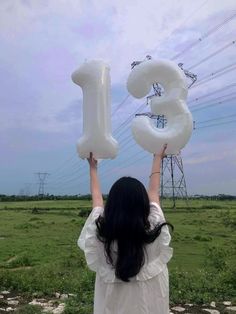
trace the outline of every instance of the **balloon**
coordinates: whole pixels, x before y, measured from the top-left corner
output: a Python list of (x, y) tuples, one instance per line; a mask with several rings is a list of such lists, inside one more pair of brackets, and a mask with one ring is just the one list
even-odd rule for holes
[(158, 60), (151, 60), (147, 60), (134, 67), (129, 76), (127, 82), (127, 90), (136, 98), (141, 98), (147, 95), (151, 89), (153, 84), (157, 83), (161, 84), (164, 89), (164, 94), (160, 96), (155, 96), (151, 98), (151, 113), (157, 115), (164, 115), (167, 120), (167, 125), (163, 128), (157, 128), (155, 125), (153, 120), (146, 116), (138, 116), (134, 118), (131, 125), (133, 137), (136, 141), (143, 149), (152, 153), (160, 153), (164, 144), (168, 143), (166, 151), (167, 154), (177, 154), (187, 143), (192, 133), (193, 127), (193, 123), (192, 116), (186, 104), (187, 92), (187, 81), (184, 73), (174, 62), (162, 59)]
[(78, 153), (81, 158), (88, 158), (91, 151), (96, 159), (115, 158), (118, 151), (118, 144), (111, 134), (111, 119), (110, 76), (110, 67), (102, 61), (97, 60), (93, 60), (84, 63), (80, 68), (73, 72), (72, 77), (73, 82), (81, 87), (83, 92), (83, 135), (79, 140), (77, 146)]

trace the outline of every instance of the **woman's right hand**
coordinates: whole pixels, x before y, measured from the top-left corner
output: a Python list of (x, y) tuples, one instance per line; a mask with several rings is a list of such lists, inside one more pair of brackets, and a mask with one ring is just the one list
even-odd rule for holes
[(166, 155), (165, 150), (166, 152), (167, 144), (164, 144), (162, 151), (158, 154), (154, 154), (154, 157), (160, 157), (158, 158), (163, 159)]

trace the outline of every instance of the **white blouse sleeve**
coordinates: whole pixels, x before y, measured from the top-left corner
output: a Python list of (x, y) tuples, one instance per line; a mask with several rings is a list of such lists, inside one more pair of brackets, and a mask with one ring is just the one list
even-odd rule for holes
[(150, 202), (150, 212), (149, 219), (150, 223), (155, 225), (159, 223), (159, 224), (165, 222), (165, 218), (162, 210), (160, 206), (155, 202)]
[(86, 221), (84, 226), (83, 227), (77, 242), (78, 246), (84, 251), (85, 256), (88, 267), (93, 271), (97, 271), (98, 261), (98, 241), (96, 234), (97, 227), (96, 226), (95, 220), (103, 213), (104, 209), (101, 207), (95, 207), (90, 214)]
[[(160, 206), (156, 203), (155, 202), (151, 202), (150, 205), (150, 211), (149, 220), (151, 224), (151, 226), (156, 226), (158, 223), (161, 224), (165, 222), (166, 222), (164, 214)], [(171, 240), (171, 237), (169, 231), (168, 226), (163, 226), (162, 229), (159, 240), (163, 246), (168, 246)]]

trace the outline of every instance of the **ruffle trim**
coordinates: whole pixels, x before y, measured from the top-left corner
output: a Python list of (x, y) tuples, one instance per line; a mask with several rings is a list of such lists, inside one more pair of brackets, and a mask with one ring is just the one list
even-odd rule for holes
[[(87, 238), (91, 238), (94, 233), (95, 227), (95, 221), (99, 216), (103, 214), (103, 210), (105, 210), (101, 207), (95, 207), (92, 211), (87, 219), (85, 224), (77, 241), (77, 245), (81, 248), (81, 250), (85, 251), (85, 242)], [(90, 237), (89, 235), (90, 232)]]
[[(106, 265), (106, 267), (99, 265), (98, 247), (98, 243), (99, 242), (95, 243), (93, 234), (97, 227), (93, 223), (88, 227), (88, 231), (86, 235), (85, 244), (85, 249), (84, 251), (87, 263), (89, 268), (94, 271), (97, 272), (104, 282), (108, 283), (117, 282), (123, 282), (115, 276), (115, 272), (111, 265)], [(142, 267), (141, 271), (134, 277), (130, 278), (131, 281), (145, 281), (154, 277), (161, 273), (171, 258), (173, 254), (173, 249), (170, 247), (165, 245), (159, 244), (159, 248), (160, 252), (159, 256), (155, 259)], [(95, 253), (97, 250), (97, 254)]]
[[(84, 252), (88, 267), (92, 270), (95, 271), (97, 271), (98, 265), (98, 258), (99, 260), (98, 251), (98, 244), (99, 246), (98, 240), (96, 237), (96, 225), (94, 221), (93, 221), (93, 223), (89, 224), (87, 228), (87, 232), (86, 233), (84, 242), (85, 244), (84, 248)], [(99, 213), (96, 213), (95, 218), (94, 220), (99, 216)]]

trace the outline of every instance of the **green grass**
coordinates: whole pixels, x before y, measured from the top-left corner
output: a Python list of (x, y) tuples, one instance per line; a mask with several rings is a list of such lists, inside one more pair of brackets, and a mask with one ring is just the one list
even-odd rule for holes
[[(76, 293), (78, 297), (68, 300), (66, 313), (91, 313), (93, 298), (94, 274), (87, 269), (83, 253), (77, 247), (76, 242), (91, 205), (89, 201), (61, 201), (54, 201), (4, 202), (0, 203), (0, 290), (10, 289), (31, 295), (36, 293), (40, 296), (51, 295), (57, 291), (64, 293)], [(235, 283), (232, 278), (236, 277), (236, 270), (233, 262), (236, 256), (236, 201), (219, 201), (193, 200), (187, 210), (184, 202), (178, 201), (177, 210), (170, 209), (170, 202), (165, 201), (163, 205), (165, 209), (167, 220), (175, 226), (171, 245), (174, 249), (174, 256), (169, 264), (170, 276), (170, 294), (172, 302), (206, 302), (212, 300), (232, 299), (235, 294)], [(25, 313), (31, 313), (32, 308), (28, 307)]]

